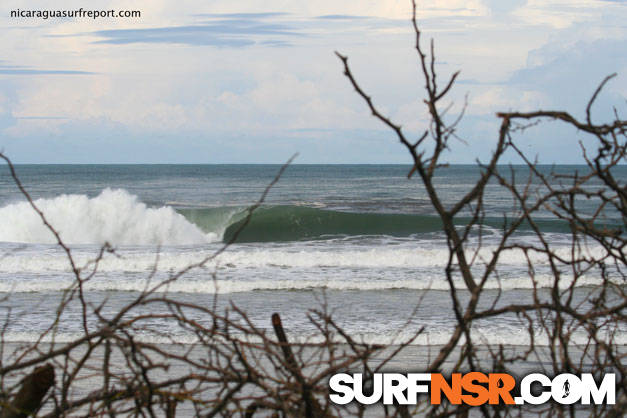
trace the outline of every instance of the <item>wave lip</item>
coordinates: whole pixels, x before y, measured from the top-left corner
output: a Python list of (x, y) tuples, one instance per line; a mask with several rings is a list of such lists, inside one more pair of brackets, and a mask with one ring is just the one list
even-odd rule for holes
[[(68, 244), (101, 244), (108, 242), (113, 245), (165, 245), (198, 244), (206, 243), (216, 238), (204, 232), (170, 207), (150, 208), (123, 189), (112, 189), (106, 188), (96, 197), (90, 198), (85, 195), (63, 195), (50, 199), (37, 199), (34, 203), (44, 214), (49, 222), (59, 233), (64, 242)], [(38, 215), (27, 202), (19, 202), (0, 208), (0, 241), (26, 243), (54, 244), (56, 241), (53, 235), (42, 222)]]

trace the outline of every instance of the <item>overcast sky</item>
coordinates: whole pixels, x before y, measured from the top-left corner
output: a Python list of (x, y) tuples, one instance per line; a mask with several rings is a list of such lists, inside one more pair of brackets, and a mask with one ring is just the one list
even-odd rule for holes
[[(348, 55), (354, 74), (380, 107), (411, 134), (420, 132), (426, 125), (422, 85), (413, 45), (410, 2), (405, 0), (299, 0), (242, 1), (238, 0), (95, 0), (88, 2), (77, 0), (1, 1), (0, 114), (0, 148), (19, 163), (281, 163), (296, 151), (300, 163), (408, 163), (410, 158), (391, 133), (372, 118), (343, 75), (334, 49)], [(468, 108), (459, 133), (464, 142), (457, 142), (446, 158), (455, 163), (485, 159), (496, 137), (498, 122), (494, 115), (498, 110), (562, 109), (581, 115), (591, 94), (604, 76), (617, 71), (593, 114), (598, 121), (609, 119), (614, 105), (624, 118), (627, 111), (627, 2), (616, 0), (472, 0), (428, 1), (419, 2), (419, 22), (427, 39), (433, 36), (441, 79), (460, 69), (459, 81), (451, 95), (453, 117), (468, 96)], [(577, 141), (583, 138), (579, 132), (561, 130), (556, 123), (527, 131), (517, 139), (530, 154), (539, 154), (541, 162), (580, 163)], [(141, 10), (140, 19), (10, 19), (10, 10), (70, 10), (78, 8)]]

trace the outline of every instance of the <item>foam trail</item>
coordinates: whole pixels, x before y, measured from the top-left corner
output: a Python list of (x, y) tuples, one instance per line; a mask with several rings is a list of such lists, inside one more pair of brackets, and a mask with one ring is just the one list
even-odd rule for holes
[[(451, 290), (447, 281), (439, 280), (434, 276), (417, 279), (368, 279), (350, 280), (335, 278), (326, 280), (318, 279), (256, 279), (252, 280), (222, 279), (216, 281), (198, 278), (192, 279), (181, 278), (157, 289), (157, 293), (224, 294), (257, 291), (261, 290), (296, 291), (322, 289), (341, 291), (353, 290), (370, 291), (399, 289), (416, 290), (447, 291)], [(0, 293), (21, 293), (54, 292), (76, 286), (76, 282), (68, 278), (23, 279), (0, 279)], [(143, 292), (147, 287), (156, 286), (160, 281), (135, 278), (131, 279), (120, 279), (100, 278), (91, 280), (83, 285), (83, 289), (93, 291)], [(532, 280), (527, 277), (519, 277), (495, 281), (488, 281), (483, 287), (487, 290), (504, 290), (546, 288), (553, 287), (554, 279), (551, 275), (538, 275)], [(592, 287), (602, 285), (602, 279), (584, 276), (577, 280), (576, 287)], [(563, 277), (558, 284), (562, 290), (572, 285), (572, 277)], [(456, 281), (457, 289), (463, 289), (464, 285), (461, 279)]]
[[(361, 249), (334, 247), (334, 251), (324, 251), (292, 246), (267, 249), (233, 246), (229, 252), (221, 254), (219, 258), (207, 266), (213, 267), (217, 263), (238, 268), (318, 268), (322, 267), (339, 268), (445, 268), (449, 254), (447, 248), (424, 248), (420, 247), (404, 248), (392, 248), (388, 247)], [(59, 252), (53, 254), (43, 251), (37, 252), (30, 251), (22, 253), (8, 253), (0, 258), (0, 273), (20, 273), (71, 272), (70, 266), (64, 254)], [(99, 266), (99, 272), (143, 272), (152, 270), (155, 262), (155, 252), (142, 252), (140, 253), (124, 253), (122, 258), (106, 255)], [(177, 270), (198, 262), (208, 254), (203, 251), (187, 250), (182, 252), (164, 251), (159, 254), (159, 271)], [(514, 266), (526, 269), (529, 260), (536, 266), (549, 266), (545, 255), (533, 252), (526, 255), (522, 250), (508, 250), (501, 253), (499, 267)], [(74, 256), (78, 265), (84, 265), (94, 258), (94, 253), (88, 254), (75, 252)], [(597, 246), (585, 250), (582, 255), (601, 257), (607, 253), (603, 247)], [(479, 253), (483, 260), (489, 260), (495, 248), (489, 246), (481, 249)], [(566, 260), (570, 259), (570, 248), (563, 247), (555, 250), (556, 254)], [(473, 251), (467, 251), (467, 257), (472, 257)]]
[[(476, 329), (471, 331), (475, 344), (497, 344), (507, 346), (526, 346), (532, 343), (527, 328), (511, 327), (495, 327)], [(368, 344), (380, 344), (389, 345), (400, 344), (414, 337), (413, 330), (400, 331), (391, 330), (387, 332), (367, 333), (361, 333), (357, 330), (344, 329), (357, 340)], [(162, 332), (154, 333), (144, 329), (144, 332), (134, 335), (134, 339), (141, 342), (155, 344), (196, 344), (200, 342), (194, 333), (173, 333), (165, 337)], [(410, 345), (420, 346), (435, 345), (443, 345), (449, 342), (452, 333), (443, 330), (437, 326), (432, 325), (427, 327)], [(38, 341), (41, 337), (38, 332), (24, 331), (7, 331), (3, 337), (4, 343), (17, 343)], [(296, 343), (320, 343), (324, 341), (319, 334), (306, 333), (288, 333), (288, 339)], [(83, 336), (80, 332), (59, 332), (54, 335), (54, 341), (58, 344), (69, 343)], [(589, 345), (589, 336), (585, 331), (575, 330), (570, 336), (570, 345)], [(544, 332), (535, 332), (533, 343), (536, 346), (549, 346), (551, 341)], [(627, 333), (619, 332), (613, 336), (613, 345), (627, 345)], [(53, 342), (53, 336), (48, 334), (41, 341), (45, 343)], [(245, 338), (242, 334), (241, 338), (253, 342), (259, 342), (260, 338), (252, 337)], [(599, 336), (600, 340), (609, 340), (603, 331)], [(339, 335), (335, 340), (340, 343), (345, 342)], [(466, 340), (463, 336), (460, 345)]]
[[(207, 243), (214, 237), (205, 233), (169, 207), (149, 208), (136, 197), (121, 189), (113, 190), (107, 188), (94, 198), (83, 195), (63, 195), (50, 199), (38, 199), (34, 202), (42, 211), (51, 225), (60, 233), (62, 239), (68, 244), (102, 244), (106, 242), (115, 245), (170, 245)], [(55, 243), (54, 236), (45, 226), (39, 217), (27, 202), (19, 202), (0, 208), (0, 241), (26, 243)]]

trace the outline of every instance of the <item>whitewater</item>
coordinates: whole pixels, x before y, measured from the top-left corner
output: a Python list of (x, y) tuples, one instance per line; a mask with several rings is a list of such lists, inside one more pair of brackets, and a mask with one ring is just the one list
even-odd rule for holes
[[(123, 190), (104, 189), (98, 196), (91, 198), (85, 195), (72, 194), (59, 196), (52, 199), (37, 199), (33, 202), (45, 215), (47, 220), (59, 233), (63, 241), (69, 244), (103, 244), (107, 242), (113, 245), (156, 245), (199, 244), (220, 238), (203, 232), (169, 207), (149, 208), (136, 197)], [(43, 223), (41, 219), (28, 202), (18, 202), (0, 208), (0, 241), (26, 243), (56, 243), (56, 237)]]
[[(106, 302), (106, 311), (115, 311), (147, 288), (202, 305), (217, 298), (219, 308), (233, 303), (245, 307), (255, 325), (267, 329), (272, 312), (281, 312), (292, 340), (301, 341), (315, 339), (315, 331), (307, 319), (307, 309), (318, 309), (324, 300), (346, 330), (372, 343), (398, 342), (423, 325), (426, 331), (413, 343), (417, 345), (442, 344), (447, 340), (455, 319), (451, 314), (449, 284), (443, 277), (449, 254), (441, 227), (417, 181), (406, 181), (406, 166), (298, 166), (290, 168), (228, 250), (174, 281), (168, 281), (180, 271), (212, 255), (240, 230), (249, 206), (254, 203), (279, 167), (275, 166), (18, 166), (18, 172), (37, 206), (71, 249), (76, 265), (88, 274), (102, 245), (112, 245), (114, 253), (105, 253), (94, 276), (82, 286), (91, 304)], [(7, 296), (0, 307), (11, 310), (14, 320), (5, 332), (5, 341), (33, 341), (48, 324), (62, 295), (76, 285), (66, 253), (55, 244), (57, 240), (6, 175), (0, 178), (0, 296)], [(533, 288), (545, 293), (555, 282), (545, 255), (508, 249), (499, 256), (498, 277), (487, 281), (484, 304), (527, 301)], [(467, 257), (477, 256), (473, 271), (479, 275), (493, 255), (500, 236), (500, 216), (512, 207), (508, 196), (491, 184), (480, 251), (468, 248)], [(497, 322), (479, 321), (473, 332), (489, 342), (527, 344), (527, 326), (515, 317), (505, 317)], [(470, 167), (456, 167), (436, 181), (446, 204), (468, 188), (477, 172)], [(573, 257), (566, 226), (547, 215), (540, 223), (546, 239), (552, 242), (561, 258)], [(157, 332), (146, 330), (138, 339), (194, 343), (194, 336), (155, 324)], [(599, 283), (598, 272), (590, 271), (576, 281), (576, 297), (584, 298)], [(56, 341), (70, 340), (81, 331), (74, 320), (60, 322)], [(604, 256), (604, 248), (592, 243), (580, 249), (580, 255)], [(522, 228), (514, 240), (528, 244), (538, 243), (531, 232)], [(566, 288), (573, 284), (572, 275), (565, 270), (557, 287)], [(68, 318), (76, 316), (78, 307), (69, 307)], [(456, 277), (455, 286), (463, 290), (463, 283)], [(473, 236), (470, 242), (477, 246), (479, 237)]]

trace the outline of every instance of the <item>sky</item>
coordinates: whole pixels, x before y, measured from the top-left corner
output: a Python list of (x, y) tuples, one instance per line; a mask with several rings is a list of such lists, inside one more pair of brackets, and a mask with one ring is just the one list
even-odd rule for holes
[[(335, 50), (347, 55), (354, 75), (385, 115), (402, 125), (408, 136), (418, 136), (428, 124), (422, 80), (413, 43), (410, 0), (267, 0), (263, 2), (246, 0), (53, 0), (3, 0), (0, 9), (0, 148), (16, 163), (281, 163), (298, 151), (297, 163), (409, 163), (409, 156), (391, 132), (374, 119), (343, 75)], [(565, 110), (580, 118), (592, 93), (606, 75), (618, 73), (601, 95), (593, 112), (595, 122), (611, 121), (614, 107), (623, 118), (627, 112), (627, 1), (618, 0), (432, 0), (418, 2), (418, 20), (425, 44), (433, 37), (440, 81), (459, 69), (461, 73), (446, 103), (450, 120), (468, 103), (458, 134), (444, 160), (455, 164), (487, 159), (497, 137), (499, 121), (495, 112), (513, 110)], [(527, 154), (543, 163), (581, 163), (580, 139), (587, 146), (595, 146), (580, 133), (549, 121), (514, 137)], [(81, 7), (98, 10), (140, 10), (141, 18), (11, 18), (11, 10), (73, 10)], [(503, 162), (518, 162), (510, 154)]]

